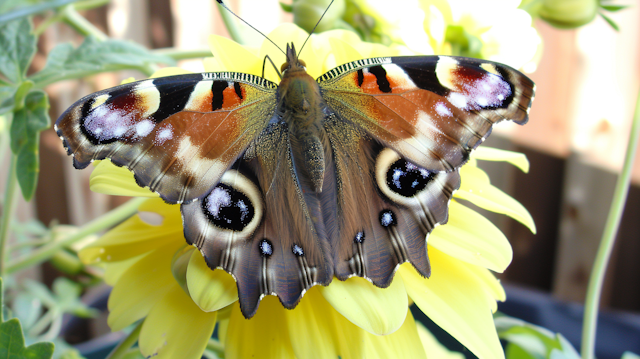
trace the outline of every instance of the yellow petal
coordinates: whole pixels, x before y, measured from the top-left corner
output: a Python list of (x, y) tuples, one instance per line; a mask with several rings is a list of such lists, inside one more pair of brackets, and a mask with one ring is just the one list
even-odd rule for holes
[(234, 304), (226, 333), (225, 348), (225, 358), (229, 359), (262, 358), (268, 359), (273, 358), (295, 358), (294, 352), (289, 339), (289, 332), (284, 312), (286, 311), (276, 297), (268, 295), (262, 300), (256, 315), (249, 320), (245, 319), (241, 313), (238, 304)]
[(256, 75), (260, 74), (262, 62), (261, 58), (257, 57), (250, 51), (236, 42), (221, 36), (215, 35), (210, 35), (208, 39), (209, 46), (214, 56), (226, 71), (248, 73)]
[(208, 57), (203, 59), (203, 67), (205, 72), (220, 72), (225, 70), (222, 64), (216, 58), (210, 57)]
[(325, 59), (322, 62), (322, 68), (320, 72), (323, 74), (337, 66), (331, 43), (332, 39), (340, 40), (345, 43), (349, 44), (359, 50), (359, 45), (363, 43), (358, 36), (358, 35), (351, 31), (341, 30), (333, 30), (327, 31), (312, 36), (313, 40), (312, 44), (316, 54)]
[(336, 311), (321, 295), (318, 287), (313, 287), (307, 293), (295, 309), (285, 311), (289, 331), (294, 352), (297, 358), (362, 358), (362, 349), (365, 331), (350, 322)]
[(459, 190), (455, 193), (455, 197), (467, 200), (480, 207), (489, 211), (506, 215), (520, 222), (529, 228), (535, 235), (536, 231), (535, 223), (526, 208), (513, 198), (484, 180), (486, 173), (477, 167), (465, 166), (460, 171), (462, 178), (462, 184)]
[(396, 56), (401, 55), (400, 49), (396, 48), (392, 48), (379, 44), (362, 42), (354, 46), (362, 56), (362, 58), (377, 57)]
[(429, 248), (429, 254), (432, 270), (431, 278), (422, 278), (411, 265), (403, 264), (398, 272), (404, 280), (407, 292), (421, 310), (425, 314), (439, 326), (455, 338), (480, 359), (504, 359), (504, 354), (496, 332), (491, 311), (491, 305), (487, 300), (485, 284), (464, 265), (461, 266), (459, 261), (433, 248)]
[(229, 305), (238, 300), (238, 295), (236, 283), (232, 276), (223, 270), (219, 269), (212, 270), (207, 265), (202, 255), (199, 251), (194, 251), (190, 259), (187, 269), (187, 286), (191, 297), (198, 306), (205, 312), (215, 311)]
[(149, 78), (156, 78), (170, 76), (186, 74), (194, 73), (192, 72), (181, 68), (175, 67), (166, 67), (161, 69), (160, 69), (152, 74)]
[(148, 189), (148, 187), (143, 188), (137, 185), (134, 179), (133, 173), (123, 167), (118, 167), (112, 164), (110, 160), (102, 160), (93, 170), (90, 177), (90, 189), (95, 192), (112, 195), (139, 197), (158, 197), (158, 195)]
[(365, 353), (364, 358), (370, 359), (377, 358), (383, 359), (390, 358), (410, 358), (414, 359), (427, 358), (416, 327), (416, 323), (410, 311), (407, 310), (406, 318), (401, 328), (389, 335), (381, 336), (376, 336), (369, 333), (365, 333), (365, 345), (364, 343)]
[(203, 312), (196, 306), (188, 295), (174, 282), (172, 287), (152, 309), (143, 323), (139, 337), (139, 344), (141, 352), (144, 356), (156, 359), (172, 359), (176, 358), (187, 359), (200, 359), (215, 326), (216, 320), (216, 312), (208, 313)]
[(336, 66), (337, 66), (357, 60), (364, 58), (354, 47), (347, 43), (339, 39), (335, 38), (330, 38), (329, 41), (331, 45), (332, 53), (335, 58)]
[(171, 273), (170, 265), (172, 256), (180, 246), (172, 243), (159, 248), (142, 257), (125, 272), (116, 283), (109, 297), (108, 305), (109, 311), (108, 323), (113, 331), (121, 330), (146, 315), (157, 301), (176, 283)]
[(424, 348), (426, 354), (428, 358), (447, 359), (464, 359), (465, 357), (462, 353), (451, 351), (449, 350), (437, 340), (433, 334), (423, 325), (418, 322), (416, 324), (419, 336)]
[(454, 257), (466, 262), (488, 268), (497, 272), (502, 272), (511, 262), (513, 253), (511, 246), (504, 234), (493, 224), (483, 216), (455, 201), (451, 201), (449, 211), (449, 219), (447, 224), (439, 226), (429, 235), (428, 240), (429, 245)]
[(327, 287), (320, 287), (321, 292), (325, 299), (340, 313), (350, 321), (361, 328), (373, 334), (384, 335), (395, 332), (405, 321), (408, 300), (402, 279), (396, 276), (388, 288), (378, 288), (368, 281), (359, 277), (352, 277), (343, 282), (336, 279)]
[(494, 314), (498, 309), (496, 301), (502, 301), (506, 300), (506, 294), (499, 280), (490, 271), (485, 268), (466, 263), (460, 263), (468, 268), (469, 272), (473, 274), (480, 283), (482, 283), (481, 287), (485, 293), (487, 302), (491, 306), (491, 310)]
[(493, 161), (503, 161), (508, 162), (512, 164), (520, 169), (526, 173), (529, 171), (529, 162), (524, 154), (516, 152), (499, 149), (495, 148), (487, 147), (480, 147), (473, 151), (471, 156), (476, 159), (480, 160)]
[(229, 322), (231, 317), (221, 318), (220, 313), (218, 315), (218, 336), (219, 342), (223, 344), (226, 343), (226, 335), (228, 331)]
[(180, 244), (184, 244), (185, 240), (182, 233), (182, 225), (179, 206), (165, 204), (160, 198), (147, 200), (138, 208), (139, 212), (151, 212), (162, 217), (162, 225), (154, 225), (147, 223), (141, 219), (140, 215), (135, 215), (105, 234), (101, 238), (82, 249), (79, 253), (80, 259), (85, 263), (93, 263), (103, 261), (110, 262), (123, 260), (140, 255), (158, 246), (174, 242)]
[(114, 286), (115, 284), (126, 271), (142, 257), (142, 255), (134, 257), (122, 261), (114, 262), (110, 263), (105, 266), (104, 279), (107, 284)]

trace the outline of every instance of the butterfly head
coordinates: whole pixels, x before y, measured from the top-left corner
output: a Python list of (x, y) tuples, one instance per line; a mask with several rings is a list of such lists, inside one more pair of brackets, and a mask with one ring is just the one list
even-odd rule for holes
[(303, 60), (299, 59), (297, 54), (293, 43), (287, 44), (286, 55), (287, 61), (281, 65), (281, 72), (284, 73), (287, 71), (305, 71), (306, 64)]

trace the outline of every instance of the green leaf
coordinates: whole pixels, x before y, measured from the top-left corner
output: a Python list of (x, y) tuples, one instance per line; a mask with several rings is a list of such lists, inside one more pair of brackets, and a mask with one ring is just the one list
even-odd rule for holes
[(100, 72), (140, 68), (150, 63), (156, 63), (175, 64), (174, 60), (165, 56), (154, 54), (134, 43), (120, 40), (99, 41), (90, 35), (78, 48), (74, 49), (72, 45), (68, 43), (57, 45), (48, 56), (45, 68), (29, 78), (40, 88), (48, 84), (65, 79), (79, 78)]
[(67, 312), (79, 317), (88, 318), (93, 317), (98, 314), (97, 310), (90, 308), (85, 304), (80, 301), (79, 297), (82, 291), (82, 286), (79, 284), (73, 281), (63, 277), (58, 277), (53, 284), (53, 291), (56, 298), (57, 305), (61, 312)]
[(0, 358), (15, 359), (49, 359), (53, 356), (54, 347), (53, 343), (47, 342), (42, 342), (33, 344), (27, 347), (25, 347), (24, 337), (20, 323), (16, 317), (0, 324)]
[(529, 354), (531, 358), (540, 359), (550, 358), (557, 359), (574, 359), (579, 357), (573, 348), (564, 337), (558, 334), (554, 334), (546, 329), (523, 321), (518, 319), (504, 316), (495, 319), (495, 323), (499, 338), (504, 340), (511, 344), (514, 344), (522, 350), (513, 349), (514, 353), (518, 353), (514, 358), (528, 358), (522, 355), (522, 352)]
[(38, 90), (29, 93), (25, 99), (25, 106), (21, 109), (15, 112), (11, 127), (11, 147), (13, 152), (17, 157), (17, 177), (25, 200), (30, 200), (35, 192), (39, 171), (39, 138), (40, 132), (49, 127), (50, 120), (48, 112), (49, 104), (47, 95), (42, 91)]
[(282, 10), (286, 12), (291, 13), (293, 12), (293, 7), (292, 5), (280, 2), (281, 3), (279, 3)]
[(24, 17), (23, 19), (10, 22), (0, 25), (0, 55), (0, 72), (4, 75), (6, 79), (15, 84), (17, 84), (25, 78), (27, 70), (36, 51), (36, 38), (32, 33), (31, 21)]
[(634, 353), (628, 351), (624, 352), (620, 359), (640, 359), (640, 355), (638, 355)]
[(26, 329), (30, 328), (42, 314), (42, 301), (31, 293), (23, 292), (17, 295), (12, 302), (13, 303), (12, 308), (15, 316), (20, 319)]
[(0, 115), (13, 110), (14, 104), (14, 96), (17, 90), (17, 86), (11, 85), (5, 84), (7, 85), (0, 86)]
[(612, 27), (615, 31), (619, 31), (620, 30), (618, 25), (612, 19), (603, 13), (601, 12), (598, 14)]
[(616, 12), (625, 9), (629, 7), (629, 5), (601, 5), (601, 8), (607, 11), (612, 12)]
[(24, 285), (27, 292), (33, 295), (41, 301), (47, 308), (53, 308), (56, 304), (56, 299), (45, 285), (39, 282), (31, 280), (25, 280)]
[[(562, 334), (558, 333), (556, 335), (556, 339), (560, 344), (562, 348), (562, 354), (563, 354), (562, 358), (573, 359), (580, 359), (580, 355), (571, 344)], [(552, 350), (551, 357), (552, 358), (555, 351), (556, 350)]]

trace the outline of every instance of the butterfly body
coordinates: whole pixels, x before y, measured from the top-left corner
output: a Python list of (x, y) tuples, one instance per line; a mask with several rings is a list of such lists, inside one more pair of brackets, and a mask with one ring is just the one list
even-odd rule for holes
[(295, 52), (295, 48), (291, 47), (288, 51), (288, 61), (283, 66), (285, 70), (278, 91), (278, 96), (281, 100), (280, 109), (280, 115), (288, 126), (292, 148), (293, 162), (297, 164), (296, 171), (298, 175), (306, 177), (312, 184), (311, 189), (315, 192), (321, 192), (323, 184), (325, 167), (325, 147), (327, 143), (323, 123), (326, 116), (326, 105), (320, 93), (320, 89), (317, 83), (306, 71), (303, 65), (299, 63)]
[(241, 310), (246, 317), (253, 316), (263, 295), (277, 295), (285, 307), (294, 308), (306, 290), (317, 284), (328, 285), (335, 276), (341, 280), (360, 275), (380, 287), (388, 287), (399, 264), (409, 261), (424, 276), (431, 275), (425, 237), (438, 225), (446, 222), (449, 201), (460, 184), (459, 167), (467, 161), (470, 154), (489, 134), (494, 123), (506, 119), (525, 124), (534, 91), (534, 83), (517, 71), (500, 64), (480, 60), (442, 56), (378, 58), (360, 60), (342, 65), (313, 80), (291, 46), (287, 48), (287, 59), (279, 86), (259, 76), (228, 72), (185, 75), (141, 81), (92, 94), (78, 101), (57, 120), (56, 129), (77, 168), (86, 167), (92, 160), (108, 158), (117, 165), (129, 167), (140, 186), (148, 186), (169, 203), (181, 203), (185, 239), (200, 250), (211, 269), (221, 268), (233, 275), (237, 282)]

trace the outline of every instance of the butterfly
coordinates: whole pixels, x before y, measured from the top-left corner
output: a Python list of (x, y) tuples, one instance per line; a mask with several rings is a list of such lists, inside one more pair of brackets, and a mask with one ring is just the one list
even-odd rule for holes
[(247, 319), (254, 315), (263, 296), (275, 294), (286, 308), (294, 308), (307, 290), (315, 285), (328, 285), (334, 277), (343, 280), (358, 275), (383, 288), (389, 286), (399, 264), (409, 261), (422, 276), (431, 276), (426, 237), (436, 226), (447, 222), (448, 206), (454, 192), (460, 187), (459, 169), (469, 158), (470, 153), (486, 139), (494, 124), (505, 119), (526, 124), (535, 89), (533, 81), (506, 65), (483, 60), (444, 56), (384, 57), (363, 59), (341, 65), (313, 80), (292, 44), (287, 46), (280, 84), (255, 75), (232, 72), (189, 74), (139, 81), (104, 90), (80, 99), (62, 114), (54, 126), (76, 168), (85, 168), (94, 160), (108, 159), (131, 170), (138, 185), (154, 190), (168, 203), (181, 204), (185, 241), (199, 249), (211, 269), (221, 268), (232, 275), (237, 283), (241, 311)]

